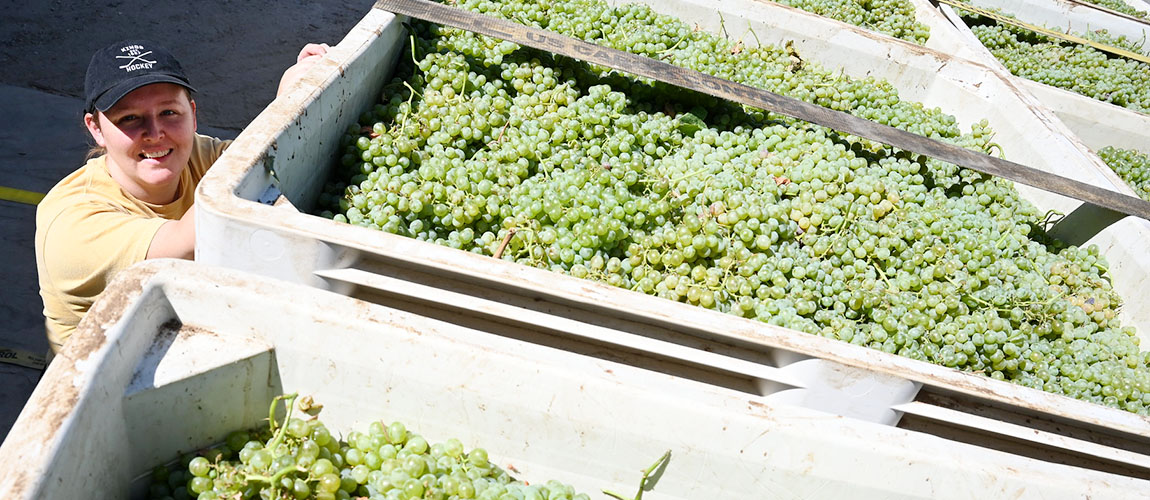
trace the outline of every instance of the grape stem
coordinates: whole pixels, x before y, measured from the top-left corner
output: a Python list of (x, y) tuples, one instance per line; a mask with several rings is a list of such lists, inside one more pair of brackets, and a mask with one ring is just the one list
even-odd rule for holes
[(897, 291), (888, 278), (881, 266), (880, 263), (872, 259), (868, 259), (877, 271), (882, 280), (884, 281), (887, 287), (887, 291), (891, 293), (897, 293)]
[(852, 211), (855, 200), (852, 198), (846, 210), (847, 216), (835, 231), (836, 236), (835, 240), (819, 257), (820, 259), (826, 255), (843, 237), (845, 233), (843, 231), (848, 224), (853, 222), (857, 215)]
[(643, 470), (643, 472), (637, 493), (633, 497), (629, 498), (622, 495), (605, 489), (602, 490), (603, 493), (619, 500), (641, 500), (644, 491), (650, 491), (654, 486), (654, 481), (657, 481), (657, 477), (653, 478), (651, 476), (654, 472), (664, 466), (669, 460), (671, 454), (671, 450), (667, 450), (658, 460), (649, 467)]
[(413, 35), (409, 35), (410, 44), (411, 48), (411, 56), (414, 64), (418, 67), (419, 62), (416, 56), (416, 50), (414, 37)]
[[(272, 430), (275, 431), (275, 435), (266, 448), (274, 451), (282, 442), (286, 433), (287, 423), (290, 419), (294, 405), (294, 401), (298, 393), (278, 396), (274, 398), (269, 410), (269, 425)], [(284, 424), (277, 429), (276, 426), (275, 414), (276, 404), (281, 400), (285, 400), (285, 413)]]
[(683, 175), (670, 180), (669, 182), (672, 184), (676, 184), (681, 181), (691, 178), (708, 171), (711, 167), (705, 166), (701, 168), (687, 173)]
[(415, 95), (419, 94), (407, 81), (403, 82), (404, 86), (408, 88), (411, 92), (407, 102), (408, 106), (408, 110), (400, 124), (400, 132), (406, 132), (406, 126), (407, 120), (412, 113), (413, 115), (412, 104)]
[(757, 34), (750, 26), (748, 26), (748, 30), (754, 37), (756, 41), (757, 47), (760, 48), (762, 47), (762, 43)]
[(516, 232), (516, 228), (510, 228), (504, 237), (498, 247), (494, 253), (493, 257), (496, 259), (501, 259), (503, 253), (511, 239)]
[(258, 481), (268, 483), (274, 490), (278, 489), (279, 481), (287, 474), (293, 472), (308, 472), (308, 469), (295, 465), (283, 467), (270, 477), (261, 475), (245, 475), (245, 481)]
[[(282, 443), (287, 428), (287, 424), (291, 417), (295, 399), (299, 393), (293, 393), (284, 395), (276, 396), (269, 407), (269, 428), (275, 432), (275, 436), (265, 449), (274, 451)], [(274, 492), (278, 491), (279, 485), (279, 481), (286, 474), (294, 471), (307, 472), (307, 470), (294, 465), (283, 468), (279, 470), (271, 477), (259, 475), (244, 475), (245, 481), (260, 481), (268, 483)], [(282, 425), (277, 428), (276, 424), (275, 413), (277, 403), (281, 400), (285, 400), (285, 417)]]
[(671, 57), (671, 53), (684, 41), (690, 36), (689, 34), (679, 39), (675, 44), (660, 52), (661, 59), (665, 60)]

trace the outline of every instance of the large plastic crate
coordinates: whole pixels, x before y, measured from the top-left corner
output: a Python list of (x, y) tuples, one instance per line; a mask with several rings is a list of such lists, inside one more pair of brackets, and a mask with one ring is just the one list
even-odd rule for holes
[[(648, 499), (746, 498), (961, 499), (1006, 498), (1148, 498), (1150, 482), (1036, 460), (789, 405), (646, 366), (642, 355), (612, 361), (576, 353), (563, 336), (543, 330), (519, 332), (481, 317), (469, 317), (470, 326), (372, 304), (312, 288), (183, 261), (151, 261), (123, 272), (97, 303), (48, 370), (0, 450), (0, 496), (7, 499), (144, 498), (151, 468), (186, 452), (215, 445), (231, 430), (259, 424), (273, 396), (287, 392), (309, 395), (325, 406), (319, 418), (343, 436), (376, 420), (401, 421), (433, 443), (457, 436), (468, 448), (485, 446), (493, 463), (532, 483), (556, 478), (598, 498), (601, 487), (627, 492), (637, 483), (638, 471), (669, 449), (672, 457)], [(554, 346), (516, 338), (527, 335), (553, 339)]]
[[(1059, 118), (1086, 146), (1095, 151), (1107, 146), (1150, 153), (1150, 115), (1145, 114), (1041, 83), (1012, 75), (980, 42), (954, 9), (947, 5), (940, 5), (940, 11), (951, 20), (965, 43), (979, 52), (976, 58), (1014, 80), (1023, 91), (1032, 95)], [(1041, 26), (1057, 27), (1079, 33), (1091, 30), (1105, 29), (1115, 34), (1124, 34), (1135, 40), (1150, 39), (1150, 20), (1139, 20), (1125, 16), (1119, 16), (1090, 4), (1060, 0), (1028, 0), (1020, 2), (1011, 2), (1000, 0), (976, 0), (971, 5), (982, 7), (996, 7), (1016, 15), (1020, 20)], [(1125, 194), (1137, 196), (1133, 189), (1123, 183), (1116, 188)], [(1150, 54), (1150, 44), (1143, 44), (1142, 53)], [(1128, 4), (1136, 8), (1145, 8), (1128, 0)]]
[[(841, 71), (854, 78), (876, 77), (888, 80), (899, 90), (900, 98), (940, 108), (966, 126), (985, 118), (996, 133), (995, 142), (1003, 146), (1007, 159), (1041, 170), (1123, 193), (1132, 192), (1049, 108), (1020, 86), (1017, 79), (998, 64), (985, 48), (954, 27), (936, 42), (936, 48), (924, 47), (798, 10), (751, 0), (725, 0), (718, 2), (699, 0), (658, 1), (654, 0), (636, 0), (659, 12), (687, 20), (713, 32), (732, 32), (732, 27), (743, 23), (765, 43), (780, 44), (790, 41), (804, 59)], [(1039, 207), (1069, 213), (1081, 205), (1078, 201), (1019, 184), (1017, 190)], [(1084, 242), (1101, 226), (1110, 222), (1083, 211), (1084, 221), (1054, 229), (1061, 237), (1076, 244)], [(915, 0), (920, 14), (926, 18), (926, 0)], [(1091, 240), (1103, 248), (1108, 248), (1108, 236)], [(1135, 222), (1150, 236), (1150, 221)]]
[[(968, 3), (974, 7), (999, 9), (1012, 15), (1019, 20), (1033, 25), (1052, 28), (1079, 34), (1099, 30), (1105, 30), (1115, 36), (1124, 35), (1132, 41), (1145, 40), (1150, 34), (1150, 20), (1142, 19), (1117, 12), (1085, 1), (1055, 0), (969, 0)], [(940, 11), (961, 31), (965, 31), (965, 25), (958, 17), (950, 5), (940, 4)], [(1140, 4), (1136, 1), (1125, 0), (1128, 5), (1140, 10), (1147, 11), (1145, 3)], [(1142, 44), (1140, 52), (1150, 56), (1150, 44)], [(975, 39), (974, 43), (976, 48), (982, 45)]]
[[(762, 394), (788, 393), (795, 403), (861, 419), (891, 423), (956, 440), (994, 447), (1141, 477), (1150, 473), (1150, 419), (1076, 400), (679, 303), (308, 215), (319, 193), (337, 154), (340, 135), (376, 100), (407, 34), (392, 14), (374, 10), (305, 77), (304, 84), (277, 100), (246, 129), (203, 180), (198, 192), (197, 261), (236, 268), (399, 307), (415, 304), (465, 315), (477, 314), (508, 325), (535, 325), (584, 333), (600, 345), (644, 351), (698, 368), (717, 368)], [(919, 100), (955, 112), (963, 124), (989, 117), (1010, 159), (1116, 190), (1109, 171), (1048, 111), (989, 68), (926, 49), (775, 5), (719, 2), (728, 27), (745, 21), (764, 39), (774, 42), (793, 38), (804, 58), (841, 66), (849, 75), (890, 77), (906, 99)], [(1140, 297), (1150, 280), (1143, 243), (1150, 240), (1150, 223), (1127, 217), (1092, 238), (1110, 259), (1116, 288), (1132, 301), (1123, 310), (1125, 322), (1150, 332), (1150, 308)], [(801, 380), (810, 387), (832, 387), (830, 380), (856, 381), (855, 375), (833, 377), (838, 367), (894, 380), (856, 389), (860, 397), (826, 406), (832, 399), (779, 390), (769, 374), (795, 364), (795, 360), (834, 362), (829, 372), (819, 367)], [(705, 28), (719, 26), (715, 7), (693, 2), (657, 2), (655, 7), (695, 21)], [(1073, 210), (1080, 202), (1028, 188), (1023, 192), (1042, 209)]]

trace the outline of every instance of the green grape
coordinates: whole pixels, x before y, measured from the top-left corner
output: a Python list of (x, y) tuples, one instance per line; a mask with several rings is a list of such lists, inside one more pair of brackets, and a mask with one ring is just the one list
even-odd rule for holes
[(265, 470), (272, 465), (273, 456), (268, 451), (262, 450), (258, 450), (251, 457), (250, 463), (255, 470)]
[(212, 489), (212, 480), (206, 477), (197, 477), (192, 478), (188, 484), (188, 489), (192, 492), (198, 495), (205, 493)]
[(403, 449), (409, 450), (413, 453), (419, 455), (426, 453), (429, 448), (427, 441), (422, 436), (416, 435), (412, 435), (407, 441)]
[(1098, 150), (1099, 157), (1130, 186), (1134, 189), (1138, 196), (1150, 202), (1150, 155), (1138, 151), (1116, 148), (1108, 146)]
[[(1122, 300), (1113, 290), (1106, 260), (1095, 248), (1068, 247), (1046, 235), (1044, 215), (1019, 195), (1010, 182), (802, 122), (452, 28), (413, 23), (414, 59), (402, 60), (370, 120), (349, 131), (339, 155), (362, 155), (359, 145), (389, 167), (364, 175), (357, 161), (348, 161), (328, 184), (320, 206), (343, 221), (678, 301), (1144, 414), (1150, 399), (1150, 356), (1140, 352), (1134, 331), (1116, 319)], [(979, 151), (995, 153), (994, 134), (984, 119), (962, 130), (951, 115), (901, 98), (889, 82), (871, 78), (854, 80), (808, 60), (794, 68), (787, 46), (745, 47), (639, 5), (611, 5), (593, 0), (552, 1), (545, 16), (536, 2), (463, 0), (460, 7), (529, 24), (772, 91)], [(364, 454), (348, 465), (364, 465), (369, 451), (377, 451), (381, 469), (425, 472), (406, 456), (425, 447), (399, 423), (369, 431), (393, 446), (391, 453), (349, 438)], [(444, 443), (443, 454), (462, 461), (461, 444)]]
[(331, 461), (325, 458), (319, 458), (311, 467), (311, 474), (318, 477), (328, 475), (332, 473), (336, 470), (335, 467)]
[(307, 424), (303, 420), (297, 419), (293, 419), (287, 423), (287, 431), (290, 436), (299, 438), (306, 436), (309, 431)]
[[(490, 463), (486, 451), (478, 448), (466, 454), (459, 439), (430, 444), (421, 436), (409, 433), (402, 423), (396, 422), (388, 426), (372, 425), (367, 433), (351, 431), (346, 442), (336, 443), (336, 447), (359, 451), (353, 441), (381, 450), (390, 449), (388, 461), (401, 457), (405, 466), (385, 472), (366, 464), (345, 465), (338, 468), (326, 458), (317, 459), (309, 469), (297, 467), (292, 458), (314, 445), (307, 433), (293, 432), (289, 413), (284, 425), (244, 431), (250, 437), (260, 438), (241, 445), (242, 449), (256, 449), (269, 454), (278, 472), (270, 475), (248, 463), (225, 459), (210, 463), (205, 457), (189, 458), (187, 472), (165, 473), (166, 468), (160, 467), (154, 471), (151, 491), (156, 498), (166, 497), (174, 486), (178, 491), (171, 496), (184, 499), (193, 494), (198, 498), (350, 499), (352, 494), (365, 498), (531, 498), (527, 491), (536, 491), (536, 498), (543, 498), (538, 487), (529, 486), (510, 477), (506, 472)], [(577, 494), (571, 486), (550, 479), (551, 498), (571, 498)], [(384, 442), (387, 432), (395, 431), (407, 439), (407, 445), (396, 453), (394, 445)], [(314, 428), (324, 428), (321, 422), (314, 420), (307, 423)], [(294, 396), (284, 397), (289, 405), (294, 402)], [(378, 456), (375, 451), (368, 451), (367, 456)]]
[(389, 424), (386, 431), (387, 433), (387, 437), (390, 443), (396, 445), (401, 445), (406, 442), (408, 435), (406, 428), (401, 422), (394, 422)]
[(797, 8), (830, 18), (876, 31), (921, 45), (925, 44), (929, 37), (929, 27), (916, 21), (914, 3), (906, 0), (872, 0), (865, 2), (854, 0), (772, 0), (778, 3)]
[(1150, 19), (1147, 12), (1138, 10), (1121, 0), (1083, 0), (1083, 1), (1094, 4), (1116, 11), (1144, 19)]
[[(1150, 64), (1107, 53), (1086, 45), (1056, 39), (1021, 28), (998, 24), (993, 20), (963, 12), (963, 17), (978, 39), (1012, 74), (1143, 113), (1150, 113)], [(1076, 35), (1112, 46), (1136, 52), (1140, 51), (1139, 43), (1122, 37), (1111, 37), (1104, 29)]]
[(248, 433), (243, 431), (236, 431), (229, 434), (226, 439), (227, 447), (232, 451), (237, 453), (244, 449), (245, 445), (249, 440), (250, 437)]
[(188, 469), (191, 474), (196, 477), (207, 477), (210, 469), (210, 464), (206, 458), (202, 457), (196, 457), (188, 464)]

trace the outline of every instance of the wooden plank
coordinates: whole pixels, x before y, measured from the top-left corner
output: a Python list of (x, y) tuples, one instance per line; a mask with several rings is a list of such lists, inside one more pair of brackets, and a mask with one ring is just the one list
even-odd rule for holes
[(626, 73), (689, 89), (752, 107), (772, 111), (974, 170), (1079, 200), (1106, 210), (1150, 220), (1150, 202), (1002, 159), (932, 139), (810, 103), (668, 64), (654, 59), (600, 46), (547, 31), (423, 0), (378, 0), (376, 8), (439, 24), (458, 28), (611, 68)]

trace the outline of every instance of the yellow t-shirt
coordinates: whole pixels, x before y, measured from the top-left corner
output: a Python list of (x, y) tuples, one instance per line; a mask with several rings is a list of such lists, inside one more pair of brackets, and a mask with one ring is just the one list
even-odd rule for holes
[(170, 220), (179, 220), (193, 204), (195, 187), (208, 169), (231, 142), (197, 134), (187, 168), (181, 174), (176, 201), (159, 206), (139, 200), (122, 189), (108, 172), (104, 156), (94, 158), (55, 185), (37, 206), (35, 242), (39, 280), (48, 337), (52, 350), (58, 352), (96, 299), (119, 271), (145, 259), (152, 240), (161, 225)]

